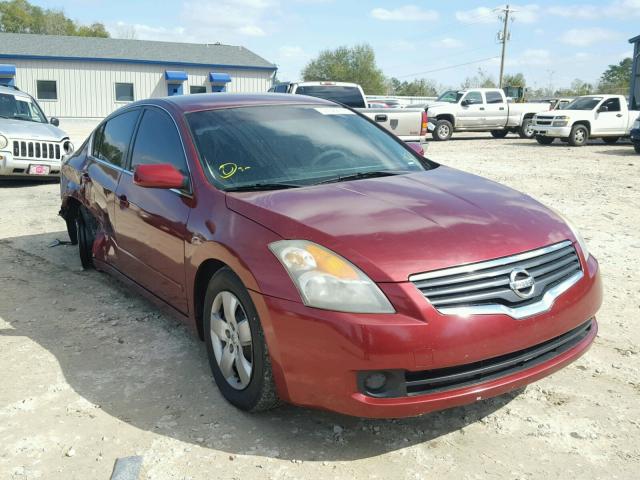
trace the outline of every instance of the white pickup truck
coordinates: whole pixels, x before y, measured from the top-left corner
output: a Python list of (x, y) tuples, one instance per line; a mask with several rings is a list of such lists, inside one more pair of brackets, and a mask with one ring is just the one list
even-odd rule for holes
[(557, 137), (573, 146), (582, 146), (586, 144), (589, 138), (602, 138), (604, 142), (611, 144), (616, 143), (620, 137), (629, 136), (634, 122), (640, 112), (629, 110), (624, 96), (618, 95), (588, 95), (577, 98), (562, 109), (544, 114), (535, 115), (533, 127), (536, 140), (543, 145), (550, 145)]
[(414, 142), (425, 143), (427, 132), (427, 118), (424, 108), (407, 109), (385, 108), (368, 108), (368, 104), (362, 88), (358, 84), (342, 82), (316, 81), (318, 82), (280, 83), (270, 88), (268, 92), (308, 95), (334, 101), (352, 108), (368, 117), (406, 142)]
[(503, 91), (499, 89), (476, 88), (461, 90), (453, 90), (445, 92), (434, 102), (428, 105), (427, 112), (429, 123), (433, 124), (433, 138), (442, 142), (450, 139), (454, 131), (488, 131), (496, 138), (502, 138), (511, 132), (516, 132), (523, 138), (533, 138), (533, 132), (531, 125), (533, 117), (536, 113), (548, 110), (551, 106), (547, 103), (509, 103)]

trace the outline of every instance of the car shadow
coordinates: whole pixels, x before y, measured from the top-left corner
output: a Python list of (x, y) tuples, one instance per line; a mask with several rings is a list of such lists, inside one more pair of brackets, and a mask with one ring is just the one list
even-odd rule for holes
[(223, 399), (212, 380), (203, 343), (185, 327), (111, 277), (96, 271), (82, 271), (75, 247), (70, 245), (49, 246), (57, 239), (67, 239), (64, 232), (0, 239), (0, 277), (5, 285), (0, 310), (0, 317), (11, 326), (0, 330), (1, 337), (27, 337), (55, 356), (55, 361), (32, 366), (29, 372), (15, 372), (29, 382), (30, 374), (39, 379), (47, 377), (38, 368), (60, 369), (66, 382), (81, 397), (114, 418), (140, 429), (203, 447), (234, 454), (262, 456), (294, 460), (327, 461), (363, 459), (436, 439), (479, 421), (512, 401), (522, 390), (465, 406), (408, 419), (392, 420), (377, 420), (354, 418), (332, 413), (286, 405), (266, 413), (248, 414), (235, 409)]
[(29, 177), (0, 177), (0, 188), (18, 188), (41, 185), (44, 184), (51, 184), (60, 182), (59, 178), (47, 178), (41, 179)]

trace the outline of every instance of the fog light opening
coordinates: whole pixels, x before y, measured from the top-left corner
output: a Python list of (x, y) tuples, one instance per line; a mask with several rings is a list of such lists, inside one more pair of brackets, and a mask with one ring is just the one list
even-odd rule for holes
[(379, 392), (383, 390), (387, 383), (387, 378), (386, 374), (379, 372), (374, 372), (367, 376), (364, 383), (367, 390), (373, 393)]

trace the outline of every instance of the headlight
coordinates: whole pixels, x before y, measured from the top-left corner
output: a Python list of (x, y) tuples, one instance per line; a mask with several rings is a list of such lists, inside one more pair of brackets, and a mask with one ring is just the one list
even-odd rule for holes
[(590, 254), (586, 242), (578, 230), (574, 225), (567, 217), (560, 213), (554, 210), (555, 213), (563, 219), (572, 232), (579, 246), (582, 251), (585, 261), (588, 261)]
[(563, 127), (567, 126), (570, 120), (570, 117), (566, 116), (558, 116), (556, 117), (555, 117), (553, 122), (552, 125), (555, 126), (559, 127)]
[(269, 248), (277, 257), (289, 274), (300, 294), (303, 302), (307, 306), (329, 310), (356, 313), (395, 313), (394, 309), (377, 285), (355, 266), (347, 260), (333, 252), (315, 243), (303, 240), (282, 240), (270, 244)]
[(72, 153), (74, 149), (74, 145), (69, 141), (68, 140), (64, 142), (63, 147), (64, 150), (66, 154), (68, 154)]
[(6, 137), (2, 135), (0, 135), (0, 149), (4, 148), (8, 145), (8, 141)]

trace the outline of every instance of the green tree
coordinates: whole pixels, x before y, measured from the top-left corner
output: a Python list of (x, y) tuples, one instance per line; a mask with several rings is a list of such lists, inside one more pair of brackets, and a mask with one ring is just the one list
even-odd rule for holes
[(633, 62), (632, 58), (628, 57), (616, 65), (610, 65), (602, 75), (598, 87), (599, 93), (620, 94), (627, 94), (629, 90), (630, 82), (632, 71)]
[(522, 87), (526, 87), (526, 79), (522, 73), (515, 74), (505, 74), (503, 78), (503, 86)]
[(49, 35), (67, 35), (101, 37), (110, 37), (102, 23), (96, 23), (87, 26), (78, 24), (67, 17), (62, 10), (46, 9), (32, 5), (27, 0), (12, 0), (8, 1), (0, 1), (0, 32), (44, 34)]
[(478, 70), (478, 74), (472, 77), (467, 77), (461, 85), (462, 89), (471, 88), (497, 88), (497, 85), (494, 79), (482, 69), (480, 67)]
[(351, 47), (343, 46), (333, 50), (323, 50), (316, 59), (310, 61), (302, 71), (302, 76), (305, 81), (336, 81), (351, 82), (360, 84), (366, 94), (385, 94), (385, 78), (382, 72), (377, 66), (375, 59), (375, 54), (371, 46), (364, 44)]
[(427, 79), (417, 79), (409, 82), (407, 81), (402, 81), (402, 82), (395, 78), (391, 78), (388, 82), (388, 90), (390, 94), (408, 96), (437, 96), (439, 89), (434, 81)]

